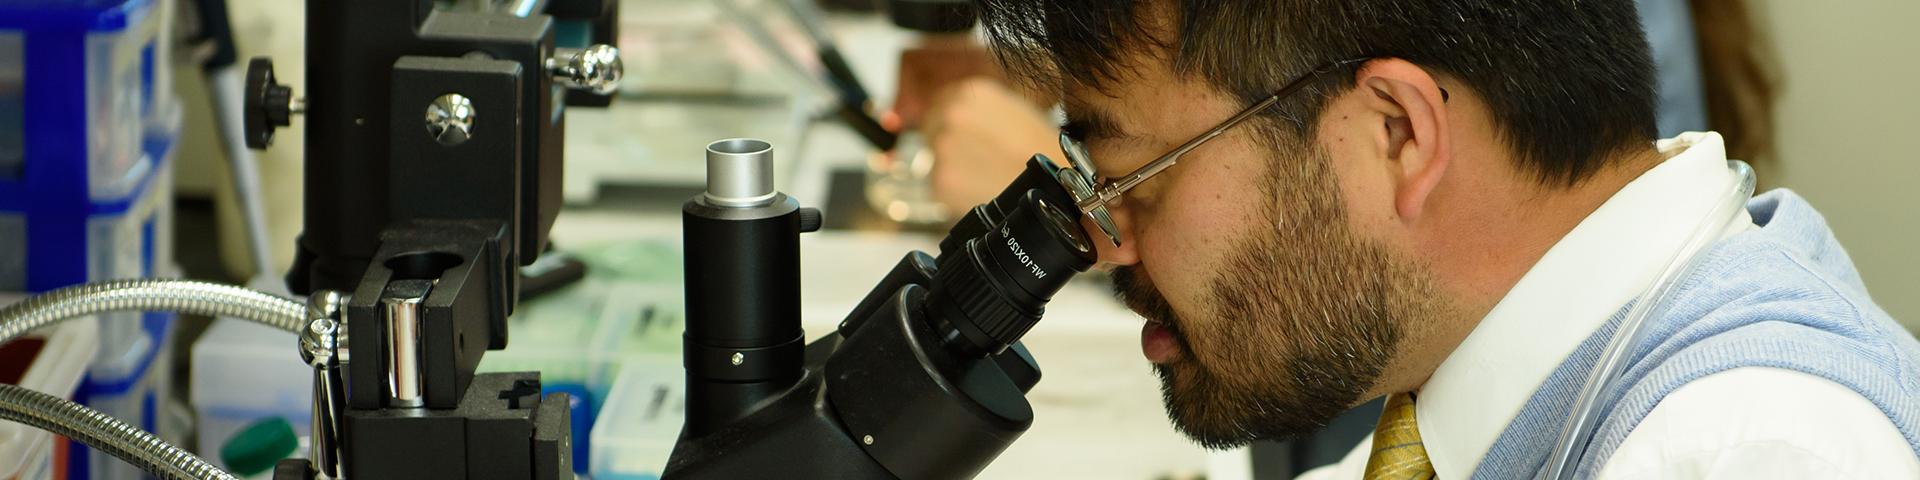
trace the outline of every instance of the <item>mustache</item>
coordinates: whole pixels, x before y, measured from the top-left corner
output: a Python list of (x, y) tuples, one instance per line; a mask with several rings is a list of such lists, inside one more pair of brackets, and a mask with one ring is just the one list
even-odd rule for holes
[(1182, 323), (1171, 305), (1137, 266), (1117, 268), (1110, 273), (1114, 295), (1129, 308), (1149, 321), (1159, 324), (1173, 334), (1174, 338), (1185, 347), (1185, 338), (1180, 328)]

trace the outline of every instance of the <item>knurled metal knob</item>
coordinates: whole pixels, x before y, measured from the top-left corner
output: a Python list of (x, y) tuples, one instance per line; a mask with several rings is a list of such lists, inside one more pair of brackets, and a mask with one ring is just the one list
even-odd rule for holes
[(556, 81), (571, 89), (587, 91), (600, 95), (608, 95), (617, 91), (623, 74), (623, 65), (617, 48), (603, 44), (596, 44), (583, 49), (555, 48), (554, 56), (546, 60), (546, 68)]

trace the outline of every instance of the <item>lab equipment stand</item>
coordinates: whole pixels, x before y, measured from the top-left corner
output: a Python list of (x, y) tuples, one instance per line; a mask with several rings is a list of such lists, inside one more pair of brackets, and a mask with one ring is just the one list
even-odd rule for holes
[(308, 459), (287, 461), (276, 469), (275, 478), (573, 478), (567, 394), (543, 394), (538, 373), (475, 373), (483, 354), (507, 346), (506, 319), (518, 304), (519, 268), (532, 262), (546, 247), (547, 232), (559, 210), (565, 105), (604, 105), (622, 75), (617, 50), (604, 44), (564, 46), (559, 38), (567, 25), (589, 26), (571, 40), (612, 40), (616, 1), (458, 2), (308, 1), (304, 98), (275, 78), (270, 60), (254, 58), (248, 67), (245, 121), (249, 146), (263, 149), (296, 113), (305, 117), (305, 226), (287, 282), (293, 293), (310, 295), (320, 316), (302, 340), (302, 356), (314, 369), (314, 438)]

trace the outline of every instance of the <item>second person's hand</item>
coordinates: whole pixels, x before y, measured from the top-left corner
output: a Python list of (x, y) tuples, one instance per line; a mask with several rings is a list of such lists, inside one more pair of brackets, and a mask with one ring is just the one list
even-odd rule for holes
[(957, 218), (973, 206), (989, 200), (1017, 176), (1032, 155), (1040, 153), (1062, 165), (1066, 162), (1058, 144), (1058, 126), (1034, 103), (996, 80), (985, 76), (969, 78), (949, 86), (933, 100), (920, 124), (924, 138), (935, 159), (930, 176), (934, 196), (946, 206), (952, 218)]

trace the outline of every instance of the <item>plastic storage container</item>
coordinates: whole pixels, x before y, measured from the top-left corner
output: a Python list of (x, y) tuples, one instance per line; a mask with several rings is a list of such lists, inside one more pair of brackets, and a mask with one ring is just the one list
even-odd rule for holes
[[(98, 315), (100, 330), (99, 353), (75, 397), (77, 401), (172, 441), (179, 441), (182, 432), (168, 432), (160, 427), (161, 402), (166, 399), (173, 369), (164, 362), (171, 357), (171, 335), (175, 314), (158, 312), (119, 312)], [(88, 281), (122, 278), (173, 276), (170, 257), (171, 193), (169, 171), (162, 169), (156, 172), (139, 200), (122, 215), (98, 215), (90, 220), (88, 243)], [(75, 479), (145, 479), (144, 474), (119, 459), (90, 450), (76, 443), (69, 469)]]
[(237, 319), (218, 319), (194, 345), (192, 355), (191, 402), (196, 413), (197, 439), (196, 452), (230, 472), (234, 467), (225, 464), (218, 453), (237, 440), (235, 434), (252, 424), (277, 417), (289, 423), (298, 435), (304, 436), (310, 433), (312, 369), (299, 358), (297, 337), (291, 333)]
[[(92, 318), (69, 321), (0, 346), (0, 383), (14, 384), (38, 391), (71, 399), (79, 386), (82, 377), (98, 348), (99, 333), (97, 324)], [(43, 430), (11, 422), (0, 422), (0, 480), (58, 479), (65, 478), (61, 462), (67, 452), (65, 441)], [(14, 300), (0, 299), (0, 305), (10, 304)]]
[[(479, 369), (488, 372), (541, 371), (543, 393), (567, 392), (575, 399), (570, 409), (574, 431), (574, 463), (577, 472), (586, 473), (593, 449), (590, 435), (604, 402), (615, 388), (618, 374), (641, 363), (648, 369), (664, 366), (675, 375), (680, 375), (678, 339), (681, 326), (669, 310), (677, 310), (680, 294), (677, 285), (670, 289), (656, 285), (590, 279), (527, 305), (510, 320), (509, 329), (513, 333), (508, 349), (486, 354)], [(636, 355), (621, 349), (641, 323), (661, 327), (644, 330), (662, 332), (672, 339), (648, 343), (673, 344), (672, 350)]]
[(684, 374), (677, 361), (662, 364), (640, 363), (628, 365), (617, 379), (600, 412), (590, 436), (591, 446), (589, 476), (595, 480), (657, 480), (664, 468), (682, 428), (684, 407)]
[(679, 339), (682, 329), (679, 311), (682, 302), (680, 249), (672, 239), (650, 239), (604, 245), (572, 251), (589, 267), (585, 280), (523, 304), (509, 320), (510, 341), (507, 349), (486, 354), (479, 369), (488, 372), (539, 371), (542, 375), (543, 393), (567, 392), (577, 399), (571, 409), (575, 471), (585, 473), (594, 460), (593, 431), (601, 424), (598, 420), (622, 371), (635, 368), (681, 375)]
[[(171, 180), (168, 161), (180, 127), (180, 109), (171, 90), (167, 51), (173, 12), (171, 0), (0, 0), (0, 289), (38, 292), (84, 282), (171, 274)], [(118, 313), (98, 316), (98, 353), (75, 394), (76, 399), (121, 420), (154, 431), (170, 368), (155, 363), (167, 357), (173, 316), (167, 314)], [(118, 460), (74, 444), (65, 469), (70, 478), (132, 479), (144, 476)], [(160, 430), (162, 438), (178, 437)]]

